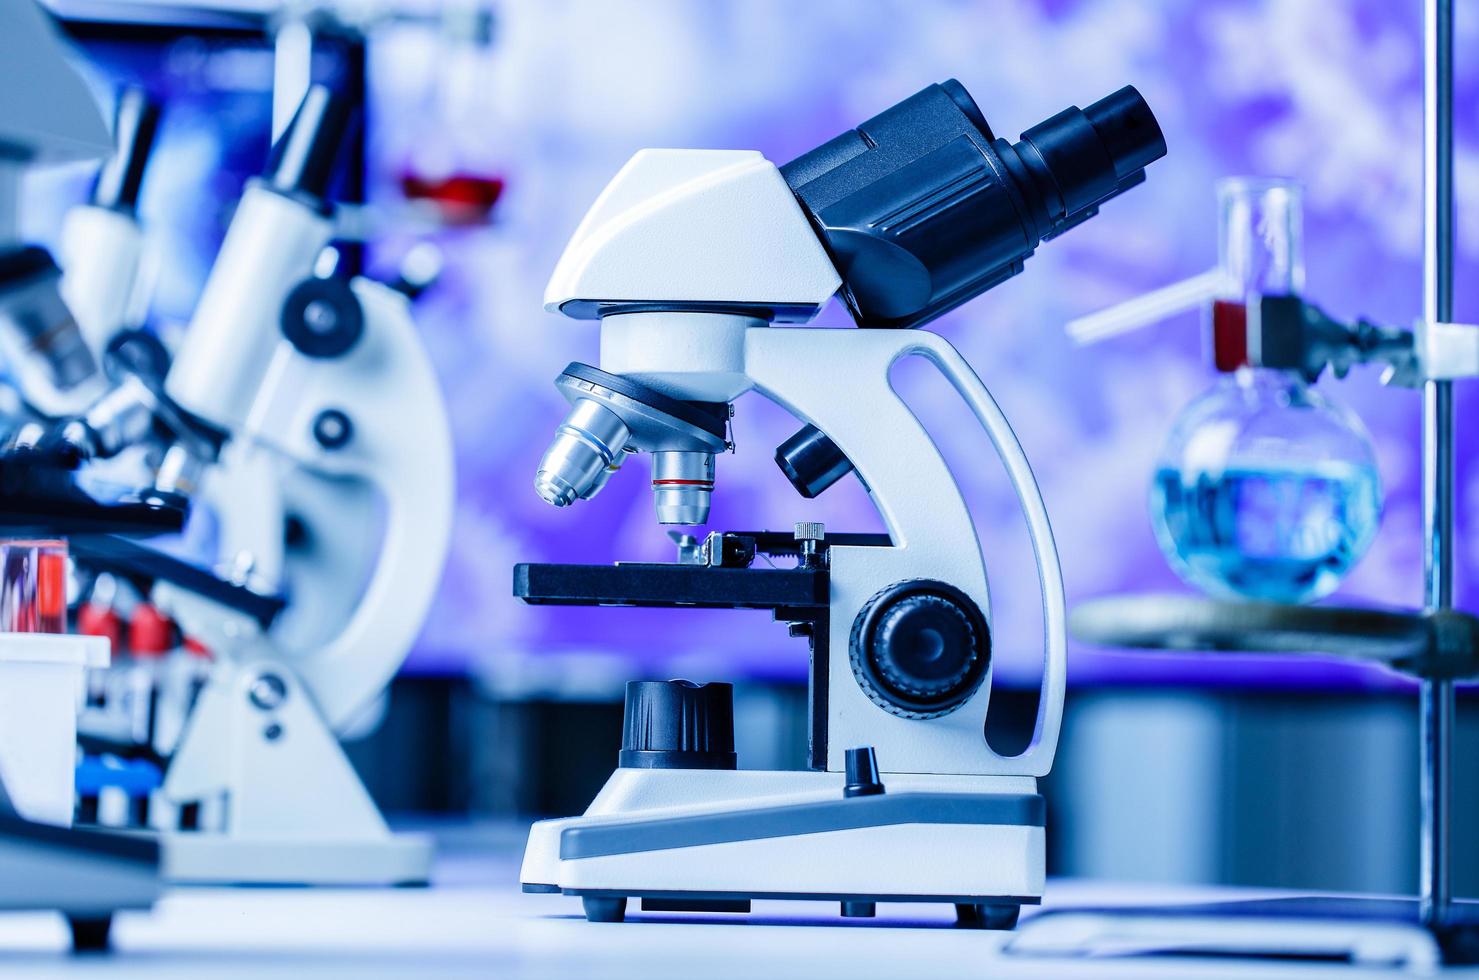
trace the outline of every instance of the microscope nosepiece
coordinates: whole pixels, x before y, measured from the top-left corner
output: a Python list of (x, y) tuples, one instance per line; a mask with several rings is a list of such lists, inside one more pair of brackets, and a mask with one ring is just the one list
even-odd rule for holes
[(535, 487), (542, 499), (556, 507), (568, 506), (578, 499), (588, 499), (597, 494), (620, 464), (631, 433), (619, 417), (595, 401), (583, 398), (577, 400), (543, 456), (535, 478)]

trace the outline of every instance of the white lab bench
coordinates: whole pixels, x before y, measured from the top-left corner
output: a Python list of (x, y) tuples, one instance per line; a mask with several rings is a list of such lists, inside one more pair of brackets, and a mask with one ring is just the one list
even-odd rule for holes
[[(521, 894), (517, 882), (521, 827), (444, 828), (435, 884), (425, 889), (187, 888), (171, 890), (151, 913), (119, 916), (113, 953), (77, 957), (67, 953), (67, 932), (59, 915), (0, 914), (0, 976), (41, 977), (102, 974), (125, 977), (343, 976), (685, 978), (878, 977), (1034, 977), (1098, 976), (1113, 978), (1412, 976), (1403, 972), (1332, 963), (1178, 957), (1069, 959), (1006, 954), (1007, 934), (955, 929), (950, 906), (882, 905), (876, 921), (841, 920), (833, 907), (809, 903), (758, 902), (750, 915), (635, 914), (622, 924), (588, 924), (573, 897)], [(1257, 897), (1268, 893), (1066, 881), (1051, 881), (1047, 906), (1079, 906)], [(1446, 972), (1479, 977), (1479, 968)]]

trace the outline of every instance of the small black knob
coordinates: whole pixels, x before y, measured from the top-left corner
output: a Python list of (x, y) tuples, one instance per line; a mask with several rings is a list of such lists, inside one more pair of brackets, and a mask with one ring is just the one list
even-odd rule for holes
[(849, 651), (854, 674), (869, 698), (890, 713), (911, 718), (931, 718), (947, 714), (968, 700), (984, 679), (990, 660), (990, 633), (984, 616), (971, 598), (954, 586), (934, 580), (913, 580), (896, 583), (877, 593), (865, 604), (854, 624)]
[(698, 684), (687, 680), (633, 681), (626, 685), (622, 745), (618, 765), (627, 768), (735, 769), (737, 764), (734, 742), (732, 685), (725, 683)]
[(339, 409), (331, 408), (321, 411), (315, 418), (312, 429), (315, 440), (326, 450), (338, 450), (349, 444), (353, 437), (353, 424), (348, 414)]
[(871, 745), (847, 749), (845, 755), (845, 776), (844, 797), (849, 798), (883, 794), (886, 790), (880, 778), (875, 750)]
[(323, 359), (340, 357), (350, 351), (360, 339), (364, 330), (363, 311), (349, 284), (342, 279), (313, 277), (302, 281), (290, 292), (284, 302), (281, 315), (281, 330), (298, 351), (308, 357)]
[(806, 425), (778, 447), (774, 457), (778, 466), (800, 495), (809, 499), (817, 496), (853, 470), (853, 464), (837, 445), (814, 425)]

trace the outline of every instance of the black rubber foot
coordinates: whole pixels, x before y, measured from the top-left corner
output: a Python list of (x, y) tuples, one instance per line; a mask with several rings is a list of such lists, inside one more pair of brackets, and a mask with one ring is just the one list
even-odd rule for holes
[(876, 903), (864, 901), (842, 901), (840, 905), (840, 912), (843, 917), (852, 918), (873, 918), (876, 914)]
[(72, 949), (74, 953), (86, 953), (105, 952), (109, 949), (112, 920), (111, 914), (99, 917), (89, 917), (67, 916), (72, 936)]
[(584, 914), (589, 922), (601, 922), (618, 923), (624, 921), (627, 903), (627, 899), (623, 897), (612, 898), (608, 897), (584, 896), (582, 900)]
[(1011, 930), (1018, 924), (1021, 908), (1018, 904), (988, 904), (956, 903), (957, 926), (964, 928), (999, 930)]

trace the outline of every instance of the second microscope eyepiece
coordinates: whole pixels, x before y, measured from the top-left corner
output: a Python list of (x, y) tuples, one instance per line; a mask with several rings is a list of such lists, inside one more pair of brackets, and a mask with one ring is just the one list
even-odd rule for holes
[(298, 194), (315, 201), (325, 201), (335, 172), (335, 164), (351, 120), (352, 106), (350, 102), (324, 85), (316, 84), (308, 89), (288, 126), (273, 145), (266, 177), (270, 185), (281, 192)]
[(1095, 215), (1100, 204), (1144, 180), (1143, 168), (1166, 153), (1164, 138), (1150, 108), (1134, 88), (1127, 86), (1084, 109), (1070, 107), (1023, 133), (1017, 144), (995, 137), (975, 102), (953, 79), (928, 88), (781, 168), (786, 180), (811, 219), (843, 279), (842, 296), (860, 327), (916, 327), (1020, 272), (1039, 243)]

